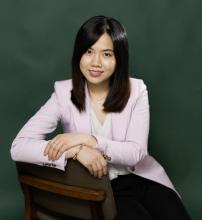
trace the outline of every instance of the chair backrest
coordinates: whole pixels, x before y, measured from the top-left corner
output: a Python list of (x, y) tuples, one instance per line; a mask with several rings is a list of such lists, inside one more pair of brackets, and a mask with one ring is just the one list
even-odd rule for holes
[[(116, 215), (116, 211), (114, 199), (109, 178), (105, 176), (100, 179), (93, 177), (84, 166), (83, 166), (77, 161), (69, 160), (66, 167), (65, 172), (57, 169), (44, 166), (40, 166), (32, 164), (20, 162), (16, 162), (19, 179), (22, 185), (26, 184), (31, 186), (31, 193), (33, 200), (37, 207), (42, 207), (39, 210), (40, 215), (45, 216), (44, 209), (46, 212), (51, 212), (60, 214), (64, 216), (70, 216), (85, 219), (99, 219), (101, 218), (92, 217), (92, 207), (96, 204), (100, 203), (101, 211), (100, 215), (104, 214), (103, 215), (102, 219), (113, 220)], [(44, 189), (36, 187), (33, 183), (29, 184), (29, 178), (32, 178), (32, 182), (37, 181), (49, 181), (44, 183), (53, 184), (51, 183), (60, 184), (59, 188), (65, 188), (65, 195), (56, 193), (53, 193), (55, 185), (54, 186), (50, 185)], [(104, 195), (103, 199), (96, 198), (97, 195)], [(93, 195), (93, 199), (88, 196), (88, 194)], [(52, 219), (50, 218), (46, 218), (40, 217), (43, 219)]]

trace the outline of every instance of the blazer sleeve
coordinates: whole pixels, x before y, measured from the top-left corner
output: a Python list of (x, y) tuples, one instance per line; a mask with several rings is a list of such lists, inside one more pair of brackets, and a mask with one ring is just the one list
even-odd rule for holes
[(11, 156), (14, 161), (19, 161), (41, 165), (45, 166), (54, 167), (63, 170), (66, 164), (65, 155), (63, 154), (58, 160), (54, 161), (49, 161), (47, 156), (43, 155), (44, 150), (48, 142), (45, 138), (47, 134), (52, 132), (56, 129), (58, 122), (60, 119), (60, 107), (57, 96), (57, 92), (54, 92), (49, 99), (39, 110), (32, 118), (30, 118), (20, 131), (14, 140), (11, 147)]
[(119, 164), (127, 166), (133, 166), (143, 159), (148, 153), (147, 147), (148, 143), (149, 127), (149, 120), (150, 116), (149, 113), (149, 109), (148, 94), (146, 86), (141, 79), (139, 94), (136, 101), (132, 106), (132, 110), (129, 122), (125, 141), (121, 141), (112, 140), (99, 136), (95, 136), (97, 140), (97, 149), (98, 149), (108, 155), (112, 159), (108, 162), (115, 164)]

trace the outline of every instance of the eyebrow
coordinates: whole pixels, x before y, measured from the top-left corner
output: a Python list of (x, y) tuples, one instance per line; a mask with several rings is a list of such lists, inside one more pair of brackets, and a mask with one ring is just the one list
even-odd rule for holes
[[(107, 52), (114, 52), (114, 50), (110, 49), (104, 49), (100, 51)], [(95, 50), (91, 47), (89, 49)]]
[(103, 49), (105, 50), (101, 50), (104, 52), (109, 51), (114, 52), (114, 50), (110, 49)]

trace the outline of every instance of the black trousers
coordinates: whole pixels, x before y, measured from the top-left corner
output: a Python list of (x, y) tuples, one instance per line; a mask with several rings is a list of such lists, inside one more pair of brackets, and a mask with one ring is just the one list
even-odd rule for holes
[(189, 220), (191, 219), (176, 192), (171, 189), (153, 181), (144, 178), (133, 174), (126, 175), (121, 175), (111, 181), (112, 188), (117, 208), (117, 216), (116, 220)]

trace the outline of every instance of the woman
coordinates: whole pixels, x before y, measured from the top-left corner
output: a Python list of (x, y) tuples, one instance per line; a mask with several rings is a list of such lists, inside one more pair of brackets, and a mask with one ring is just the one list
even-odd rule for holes
[[(172, 184), (161, 166), (153, 157), (148, 154), (147, 147), (149, 128), (149, 109), (147, 89), (143, 81), (135, 78), (129, 78), (128, 67), (128, 43), (126, 33), (123, 27), (117, 20), (103, 16), (95, 16), (86, 21), (79, 30), (76, 37), (72, 61), (72, 80), (59, 81), (55, 83), (55, 89), (51, 97), (46, 103), (23, 127), (12, 144), (11, 153), (13, 160), (51, 166), (64, 170), (69, 158), (76, 159), (87, 168), (92, 175), (100, 178), (104, 175), (109, 175), (118, 211), (117, 219), (134, 219), (181, 220), (190, 219)], [(49, 141), (45, 139), (47, 134), (55, 130), (59, 121), (63, 124), (64, 133), (58, 135)]]

